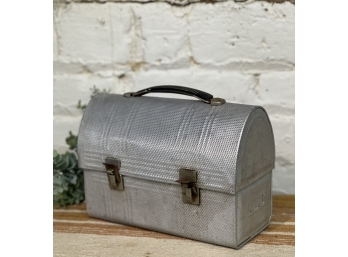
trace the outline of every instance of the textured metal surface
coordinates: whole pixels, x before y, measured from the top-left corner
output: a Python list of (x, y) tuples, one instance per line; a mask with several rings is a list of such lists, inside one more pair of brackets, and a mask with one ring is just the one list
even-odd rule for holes
[(239, 191), (254, 181), (258, 179), (266, 173), (274, 168), (275, 156), (274, 138), (273, 135), (272, 128), (268, 119), (264, 115), (263, 110), (257, 109), (250, 114), (243, 130), (243, 134), (240, 141), (237, 160), (236, 181), (235, 180), (236, 191)]
[(245, 240), (252, 239), (256, 235), (263, 229), (268, 225), (271, 217), (272, 207), (272, 196), (271, 192), (272, 176), (272, 172), (268, 172), (268, 173), (259, 179), (254, 182), (250, 185), (237, 193), (236, 198), (236, 231), (237, 245), (240, 246)]
[[(124, 182), (127, 186), (124, 191), (109, 190), (107, 179), (101, 172), (86, 170), (85, 175), (85, 187), (87, 207), (87, 212), (89, 216), (114, 222), (143, 228), (223, 246), (234, 248), (238, 248), (248, 241), (268, 225), (271, 213), (271, 171), (235, 195), (205, 190), (200, 190), (202, 200), (200, 206), (182, 203), (182, 187), (163, 183), (147, 181), (128, 177), (124, 177)], [(259, 208), (255, 209), (253, 204), (264, 194), (265, 203)]]
[[(248, 128), (252, 123), (253, 119), (248, 118), (253, 113), (268, 125), (257, 133), (261, 134), (260, 145), (266, 140), (271, 141), (271, 147), (265, 146), (262, 150), (262, 155), (270, 158), (264, 158), (259, 162), (253, 163), (256, 172), (252, 174), (252, 178), (242, 177), (250, 183), (259, 178), (274, 167), (274, 151), (273, 134), (266, 114), (261, 107), (246, 105), (227, 103), (221, 106), (210, 106), (196, 100), (190, 100), (149, 97), (127, 98), (120, 95), (101, 94), (91, 100), (86, 109), (80, 126), (78, 146), (79, 164), (81, 168), (93, 170), (104, 170), (102, 163), (106, 157), (113, 157), (121, 160), (122, 164), (119, 174), (155, 181), (175, 184), (180, 168), (194, 169), (198, 172), (197, 181), (198, 187), (228, 193), (235, 193), (236, 185), (236, 179), (241, 178), (242, 160), (238, 153), (241, 140), (246, 140)], [(269, 168), (259, 170), (259, 166)]]
[(98, 218), (115, 222), (184, 237), (215, 244), (230, 247), (235, 247), (235, 196), (224, 193), (205, 190), (200, 190), (201, 198), (204, 199), (199, 206), (190, 204), (183, 203), (182, 198), (182, 190), (180, 185), (174, 185), (137, 179), (129, 177), (124, 177), (125, 189), (124, 191), (109, 190), (108, 186), (107, 179), (101, 172), (88, 171), (85, 174), (85, 185), (87, 208), (87, 213), (92, 217)]
[[(94, 217), (220, 245), (236, 248), (248, 241), (265, 227), (269, 221), (271, 206), (271, 171), (274, 167), (274, 142), (272, 129), (267, 115), (262, 107), (228, 103), (221, 106), (211, 106), (196, 100), (190, 100), (150, 97), (127, 98), (120, 95), (99, 95), (93, 98), (86, 109), (80, 126), (78, 144), (79, 166), (85, 169), (85, 189), (88, 215)], [(183, 203), (181, 185), (175, 181), (179, 179), (179, 171), (182, 167), (197, 171), (197, 180), (196, 185), (200, 190), (200, 206)], [(110, 190), (102, 163), (107, 156), (119, 159), (123, 163), (120, 172), (124, 181), (124, 191)]]

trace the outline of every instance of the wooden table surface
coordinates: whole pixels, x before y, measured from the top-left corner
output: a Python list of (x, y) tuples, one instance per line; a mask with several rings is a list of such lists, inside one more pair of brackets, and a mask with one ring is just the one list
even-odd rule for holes
[[(75, 205), (62, 208), (53, 207), (54, 256), (167, 256), (180, 256), (181, 246), (189, 245), (189, 249), (198, 249), (192, 250), (193, 254), (203, 256), (213, 256), (217, 254), (221, 256), (231, 256), (231, 253), (238, 253), (238, 256), (247, 256), (256, 251), (259, 256), (276, 256), (294, 256), (295, 234), (295, 196), (284, 195), (282, 196), (273, 196), (273, 210), (270, 224), (264, 231), (249, 242), (246, 246), (239, 250), (235, 250), (227, 248), (199, 242), (192, 240), (142, 229), (113, 223), (88, 217), (85, 204)], [(189, 251), (187, 247), (183, 254)], [(175, 246), (176, 250), (169, 250)], [(115, 248), (117, 255), (113, 250)], [(80, 239), (82, 243), (78, 243)], [(107, 247), (103, 246), (107, 243)]]

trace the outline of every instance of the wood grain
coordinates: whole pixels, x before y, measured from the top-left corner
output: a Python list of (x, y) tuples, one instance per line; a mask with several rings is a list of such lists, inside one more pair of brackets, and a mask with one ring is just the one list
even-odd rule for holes
[[(53, 230), (57, 233), (66, 233), (104, 235), (139, 237), (162, 239), (189, 240), (179, 237), (134, 227), (117, 224), (89, 217), (86, 212), (86, 205), (85, 203), (78, 205), (74, 205), (63, 208), (53, 207)], [(295, 246), (295, 196), (283, 195), (285, 196), (273, 196), (273, 211), (270, 225), (260, 234), (251, 240), (250, 243), (268, 245), (284, 245)]]

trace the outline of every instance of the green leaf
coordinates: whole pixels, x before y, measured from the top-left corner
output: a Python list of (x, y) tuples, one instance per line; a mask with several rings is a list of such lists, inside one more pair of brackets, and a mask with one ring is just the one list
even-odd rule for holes
[(86, 105), (82, 105), (81, 102), (81, 100), (79, 100), (77, 106), (78, 109), (84, 110), (86, 107)]
[(69, 145), (69, 149), (73, 150), (77, 148), (77, 138), (78, 140), (77, 136), (73, 135), (71, 131), (69, 131), (69, 135), (66, 139), (66, 143)]
[(58, 177), (60, 178), (54, 177), (53, 180), (53, 184), (56, 185), (62, 185), (63, 181), (62, 182), (62, 178)]
[(58, 163), (62, 161), (63, 157), (63, 156), (59, 154), (55, 157), (54, 158), (54, 163)]
[(63, 181), (64, 179), (65, 183), (69, 183), (72, 178), (73, 178), (74, 174), (70, 173), (71, 172), (68, 172), (64, 173)]
[(69, 170), (73, 170), (71, 169), (77, 168), (77, 160), (75, 154), (71, 153), (70, 152), (68, 156), (69, 164), (67, 169)]
[(62, 183), (62, 185), (61, 185), (63, 190), (67, 191), (68, 189), (68, 183)]
[(68, 168), (69, 162), (69, 157), (65, 155), (62, 155), (62, 157), (61, 161), (56, 163), (56, 168), (62, 171), (66, 170), (67, 166)]
[(54, 194), (57, 195), (59, 195), (59, 193), (63, 193), (64, 191), (65, 190), (61, 187), (56, 187), (52, 190), (54, 190)]
[(70, 181), (71, 184), (76, 184), (77, 180), (77, 176), (75, 174), (72, 179)]

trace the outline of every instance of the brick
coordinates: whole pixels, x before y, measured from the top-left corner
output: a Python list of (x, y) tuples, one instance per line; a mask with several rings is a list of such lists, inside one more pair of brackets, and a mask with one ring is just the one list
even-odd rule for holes
[(128, 5), (98, 4), (93, 3), (83, 4), (77, 4), (71, 3), (65, 8), (60, 8), (55, 12), (56, 29), (60, 35), (59, 40), (61, 50), (60, 55), (64, 57), (68, 57), (74, 60), (79, 60), (86, 63), (92, 62), (111, 63), (109, 62), (123, 63), (127, 62), (129, 58), (129, 52), (128, 45), (130, 40), (127, 36), (127, 32), (130, 28), (130, 10)]
[(75, 62), (71, 62), (69, 58), (64, 58), (60, 57), (58, 62), (56, 59), (53, 63), (54, 74), (77, 74), (85, 72), (86, 70), (85, 66), (80, 63)]
[(295, 165), (295, 121), (294, 116), (282, 116), (278, 118), (270, 115), (270, 119), (272, 126), (274, 134), (276, 151), (276, 157), (277, 161), (280, 166)]
[(106, 78), (101, 77), (87, 74), (80, 74), (76, 75), (54, 75), (54, 88), (53, 86), (54, 94), (53, 101), (54, 107), (54, 114), (64, 115), (79, 115), (80, 110), (76, 108), (79, 99), (83, 104), (88, 103), (88, 102), (92, 93), (91, 87), (95, 86), (101, 90), (105, 89), (115, 93), (120, 92), (120, 88), (115, 85), (118, 81), (114, 77)]
[(189, 50), (188, 42), (187, 29), (188, 29), (186, 16), (191, 8), (187, 7), (181, 8), (174, 7), (163, 3), (158, 4), (132, 5), (132, 9), (134, 13), (133, 21), (134, 25), (135, 35), (140, 44), (136, 47), (141, 47), (143, 52), (143, 61), (147, 63), (158, 63), (172, 61), (178, 59), (185, 58), (188, 60), (189, 56), (187, 54)]
[(67, 8), (61, 8), (56, 11), (56, 29), (59, 34), (60, 57), (69, 57), (74, 61), (80, 61), (84, 64), (99, 63), (106, 65), (110, 63), (126, 64), (130, 66), (137, 64), (145, 64), (156, 65), (180, 62), (188, 63), (190, 60), (200, 65), (226, 67), (255, 67), (254, 62), (261, 70), (263, 66), (278, 66), (282, 69), (292, 69), (294, 61), (294, 7), (290, 2), (274, 5), (269, 3), (259, 2), (244, 5), (230, 1), (212, 4), (198, 4), (181, 7), (171, 6), (165, 3), (141, 4), (115, 4), (109, 3), (101, 4), (91, 3), (69, 4)]
[(293, 115), (295, 107), (295, 75), (293, 71), (287, 72), (270, 72), (254, 74), (254, 82), (251, 88), (249, 89), (252, 93), (248, 94), (246, 100), (247, 102), (251, 102), (256, 105), (262, 105), (267, 111), (271, 115), (281, 114), (289, 115)]
[(188, 31), (190, 39), (193, 56), (196, 62), (201, 63), (222, 63), (240, 61), (259, 61), (266, 62), (276, 60), (286, 62), (294, 63), (294, 7), (291, 3), (275, 4), (259, 2), (243, 5), (229, 1), (221, 3), (217, 3), (213, 5), (205, 4), (196, 4), (188, 16), (189, 27)]

